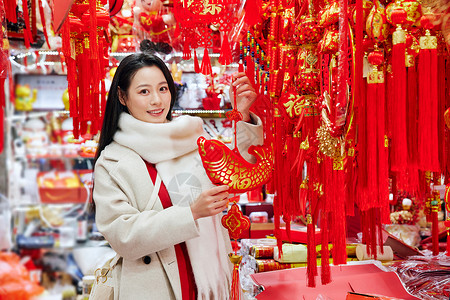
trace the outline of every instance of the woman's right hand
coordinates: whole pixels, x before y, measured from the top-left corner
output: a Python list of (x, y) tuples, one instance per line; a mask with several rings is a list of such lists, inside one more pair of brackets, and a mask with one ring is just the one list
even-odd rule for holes
[(229, 194), (228, 191), (229, 187), (226, 185), (221, 185), (212, 188), (208, 190), (202, 192), (195, 202), (190, 205), (194, 220), (201, 218), (215, 215), (223, 211), (227, 207)]

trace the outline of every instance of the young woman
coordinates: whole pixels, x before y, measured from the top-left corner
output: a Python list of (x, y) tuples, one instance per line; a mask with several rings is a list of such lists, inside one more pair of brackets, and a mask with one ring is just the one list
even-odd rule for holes
[[(156, 56), (140, 53), (125, 57), (117, 69), (110, 89), (96, 158), (93, 197), (96, 207), (96, 222), (99, 230), (121, 258), (121, 263), (118, 267), (121, 271), (117, 279), (119, 287), (115, 290), (115, 299), (228, 299), (232, 267), (227, 255), (231, 250), (229, 235), (220, 222), (221, 213), (227, 206), (228, 186), (214, 186), (208, 178), (200, 160), (196, 143), (199, 136), (207, 136), (202, 127), (202, 120), (196, 117), (182, 116), (172, 120), (171, 112), (176, 96), (174, 83), (166, 64)], [(238, 122), (238, 148), (247, 160), (252, 160), (246, 149), (252, 144), (262, 144), (262, 127), (258, 118), (248, 112), (256, 98), (256, 94), (244, 73), (238, 73), (235, 77), (237, 107), (244, 117), (244, 121)]]

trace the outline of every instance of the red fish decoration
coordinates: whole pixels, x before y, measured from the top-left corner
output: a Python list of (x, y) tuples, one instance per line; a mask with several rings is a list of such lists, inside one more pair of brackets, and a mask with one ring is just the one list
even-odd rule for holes
[(229, 193), (242, 193), (256, 188), (266, 183), (271, 178), (273, 163), (273, 154), (267, 146), (250, 146), (248, 152), (256, 157), (257, 160), (255, 164), (249, 163), (237, 151), (230, 150), (226, 145), (219, 141), (215, 140), (208, 140), (201, 136), (197, 141), (199, 147), (199, 151), (202, 162), (208, 176), (213, 183), (218, 185), (220, 184), (229, 185)]

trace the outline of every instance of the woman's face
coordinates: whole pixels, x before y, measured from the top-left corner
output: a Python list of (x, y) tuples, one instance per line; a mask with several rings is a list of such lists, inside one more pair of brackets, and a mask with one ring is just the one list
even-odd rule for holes
[(126, 95), (119, 94), (119, 97), (121, 104), (126, 106), (130, 114), (135, 118), (141, 121), (151, 123), (162, 123), (167, 122), (166, 117), (170, 109), (171, 101), (171, 94), (165, 77), (161, 70), (156, 66), (142, 67), (133, 77)]

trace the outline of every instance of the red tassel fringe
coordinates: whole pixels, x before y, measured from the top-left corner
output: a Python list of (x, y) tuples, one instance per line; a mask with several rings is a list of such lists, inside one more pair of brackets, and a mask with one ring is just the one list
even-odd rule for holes
[(0, 78), (0, 125), (0, 153), (2, 153), (4, 148), (4, 124), (5, 120), (4, 116), (5, 98), (5, 89), (4, 91), (5, 82), (6, 78)]
[(322, 212), (322, 217), (320, 221), (321, 229), (321, 280), (322, 286), (331, 282), (331, 277), (329, 261), (328, 237), (328, 213)]
[(200, 68), (197, 56), (196, 50), (194, 48), (194, 70), (196, 73), (200, 73)]
[(210, 59), (209, 55), (208, 50), (209, 49), (205, 48), (200, 70), (201, 73), (205, 75), (211, 75), (212, 73), (212, 68)]
[(223, 65), (229, 65), (233, 61), (232, 57), (231, 48), (228, 39), (228, 35), (225, 33), (223, 37), (222, 45), (221, 46), (221, 50), (219, 58), (219, 63)]
[[(393, 171), (405, 171), (407, 167), (407, 162), (408, 152), (406, 136), (407, 131), (406, 116), (406, 78), (405, 55), (405, 43), (393, 44), (392, 55), (392, 62), (394, 97), (391, 101), (390, 108), (394, 113), (392, 115), (392, 134), (391, 167)], [(398, 32), (394, 32), (395, 35)]]
[(419, 103), (418, 108), (419, 112), (418, 125), (418, 140), (419, 168), (425, 171), (439, 172), (440, 170), (439, 160), (438, 133), (438, 115), (437, 72), (437, 54), (436, 49), (421, 49), (419, 55), (419, 63), (418, 67), (419, 77)]

